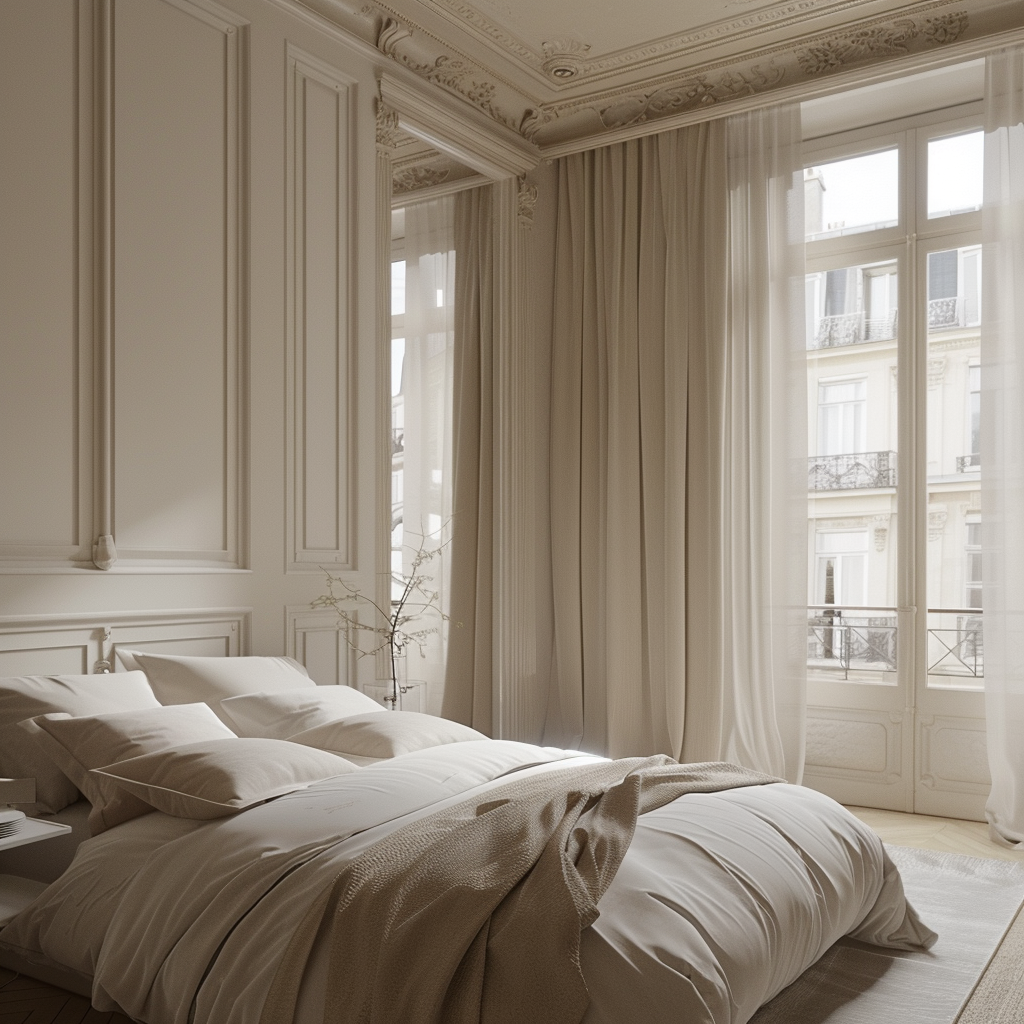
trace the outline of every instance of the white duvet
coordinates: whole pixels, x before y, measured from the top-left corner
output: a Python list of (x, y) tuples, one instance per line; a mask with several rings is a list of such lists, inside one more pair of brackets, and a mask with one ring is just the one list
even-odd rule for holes
[[(385, 761), (229, 817), (202, 823), (153, 814), (126, 823), (85, 842), (68, 871), (0, 933), (0, 944), (44, 956), (93, 978), (93, 1004), (154, 1024), (249, 1024), (257, 1020), (283, 950), (310, 903), (348, 861), (393, 830), (503, 782), (508, 771), (557, 772), (564, 763), (580, 764), (579, 754), (506, 741), (480, 741), (445, 745)], [(591, 1000), (584, 1024), (741, 1024), (844, 935), (898, 948), (915, 948), (935, 941), (906, 902), (899, 877), (874, 833), (832, 800), (803, 787), (775, 784), (708, 794), (690, 794), (640, 818), (631, 847), (600, 905), (600, 918), (582, 936), (581, 961)], [(321, 1021), (327, 957), (316, 946), (300, 992), (302, 1021)]]

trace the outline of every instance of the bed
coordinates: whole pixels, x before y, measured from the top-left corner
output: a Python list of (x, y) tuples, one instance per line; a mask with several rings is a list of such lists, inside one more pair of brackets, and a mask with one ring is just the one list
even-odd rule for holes
[(936, 939), (903, 896), (902, 882), (875, 835), (835, 802), (818, 793), (727, 765), (677, 766), (662, 758), (614, 762), (573, 751), (488, 739), (468, 728), (423, 715), (386, 711), (349, 687), (320, 687), (285, 659), (186, 659), (140, 655), (114, 677), (28, 677), (0, 681), (0, 773), (10, 774), (20, 755), (44, 781), (34, 813), (61, 813), (53, 804), (85, 794), (93, 836), (81, 843), (70, 866), (0, 932), (0, 963), (91, 994), (94, 1006), (157, 1024), (284, 1024), (288, 1021), (583, 1021), (588, 1024), (742, 1024), (843, 936), (898, 949), (928, 948)]

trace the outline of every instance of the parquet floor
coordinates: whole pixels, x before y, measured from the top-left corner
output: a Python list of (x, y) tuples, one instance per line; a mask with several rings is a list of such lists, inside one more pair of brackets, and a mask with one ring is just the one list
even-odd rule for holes
[(851, 806), (847, 808), (868, 825), (885, 841), (895, 845), (964, 854), (976, 857), (1024, 862), (1024, 851), (1013, 850), (999, 845), (989, 838), (988, 827), (986, 823)]
[(0, 1024), (131, 1024), (128, 1018), (119, 1013), (101, 1012), (92, 1008), (88, 999), (18, 974), (0, 966)]
[[(987, 826), (981, 823), (851, 806), (851, 811), (878, 833), (884, 841), (898, 845), (960, 853), (972, 856), (1024, 862), (1024, 852), (1006, 849), (989, 840)], [(120, 1014), (93, 1010), (87, 999), (0, 968), (0, 1024), (131, 1024), (128, 1018)], [(1006, 955), (1019, 956), (1007, 950)]]

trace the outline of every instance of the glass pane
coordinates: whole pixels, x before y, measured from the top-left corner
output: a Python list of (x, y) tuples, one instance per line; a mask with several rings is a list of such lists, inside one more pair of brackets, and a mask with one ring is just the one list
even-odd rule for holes
[(805, 301), (807, 344), (808, 349), (831, 348), (875, 342), (891, 342), (895, 340), (898, 323), (898, 283), (896, 261), (819, 271), (807, 276)]
[(406, 264), (404, 260), (391, 262), (391, 316), (402, 316), (405, 312), (406, 268)]
[(805, 223), (806, 237), (811, 240), (862, 232), (897, 225), (899, 214), (899, 169), (898, 150), (893, 149), (810, 167), (805, 170)]
[(808, 467), (808, 541), (810, 556), (808, 591), (808, 667), (811, 678), (886, 685), (896, 685), (895, 547), (897, 466), (896, 458), (897, 266), (893, 261), (818, 272), (807, 275)]
[(980, 437), (981, 398), (980, 333), (981, 260), (979, 246), (967, 246), (928, 254), (927, 322), (928, 326), (927, 449), (927, 591), (928, 609), (927, 664), (929, 686), (979, 688), (984, 684), (980, 494), (981, 482)]
[(927, 212), (930, 219), (979, 210), (982, 206), (984, 133), (977, 131), (966, 134), (930, 140), (928, 144), (928, 161)]

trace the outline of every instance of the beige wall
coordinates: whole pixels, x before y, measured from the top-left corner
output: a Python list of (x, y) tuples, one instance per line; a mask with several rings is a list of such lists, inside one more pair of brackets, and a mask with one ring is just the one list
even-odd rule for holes
[[(0, 672), (88, 671), (119, 642), (194, 653), (296, 653), (320, 682), (368, 680), (374, 666), (347, 657), (330, 620), (307, 609), (322, 588), (319, 566), (330, 566), (367, 591), (375, 587), (376, 402), (375, 63), (370, 54), (258, 0), (5, 0), (0, 6), (0, 135), (4, 140), (0, 234)], [(94, 542), (110, 534), (118, 557), (107, 571), (93, 564)]]

